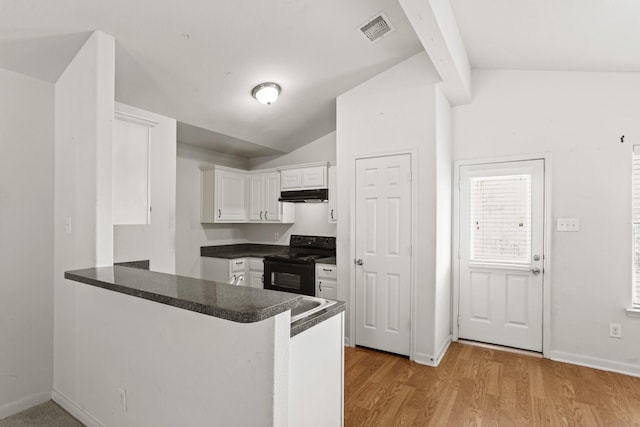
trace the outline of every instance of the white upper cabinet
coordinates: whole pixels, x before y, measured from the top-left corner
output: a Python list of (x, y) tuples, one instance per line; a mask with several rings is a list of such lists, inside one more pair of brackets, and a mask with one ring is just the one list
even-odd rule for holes
[(284, 204), (279, 202), (280, 192), (280, 173), (276, 171), (270, 171), (266, 172), (253, 172), (248, 174), (249, 186), (249, 222), (293, 223), (295, 219), (295, 207), (291, 204)]
[(263, 201), (265, 198), (265, 194), (264, 190), (265, 186), (264, 174), (249, 175), (249, 221), (264, 221), (264, 205)]
[(280, 192), (280, 173), (275, 170), (247, 171), (217, 166), (212, 167), (202, 167), (201, 223), (228, 223), (232, 222), (243, 223), (251, 222), (290, 223), (295, 222), (295, 208), (293, 204), (279, 202)]
[(335, 164), (330, 164), (328, 168), (328, 221), (331, 223), (336, 223), (337, 221), (337, 169)]
[(248, 218), (246, 184), (247, 179), (245, 173), (242, 171), (229, 168), (222, 168), (217, 166), (212, 168), (202, 168), (201, 223), (246, 222)]
[(158, 122), (120, 112), (115, 113), (112, 155), (113, 170), (112, 174), (113, 210), (113, 224), (150, 224), (150, 128), (154, 127)]
[(309, 189), (327, 188), (327, 168), (326, 163), (322, 165), (308, 166), (304, 166), (288, 168), (281, 168), (281, 190), (287, 191)]
[(284, 220), (283, 216), (286, 212), (287, 217), (285, 222), (293, 222), (289, 210), (284, 208), (293, 208), (292, 205), (283, 206), (278, 200), (280, 196), (280, 174), (275, 171), (263, 174), (264, 178), (264, 193), (263, 204), (265, 211), (264, 217), (266, 221), (280, 222)]

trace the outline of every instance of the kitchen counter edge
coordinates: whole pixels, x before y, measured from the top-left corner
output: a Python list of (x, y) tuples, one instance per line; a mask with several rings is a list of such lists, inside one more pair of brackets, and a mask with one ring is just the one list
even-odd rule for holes
[(310, 328), (346, 310), (346, 303), (338, 300), (337, 303), (319, 312), (305, 318), (300, 319), (291, 324), (291, 328), (290, 337), (293, 337)]
[(291, 309), (302, 296), (295, 294), (236, 286), (223, 283), (120, 266), (113, 266), (67, 271), (64, 275), (66, 279), (191, 311), (239, 323), (252, 323), (264, 320)]

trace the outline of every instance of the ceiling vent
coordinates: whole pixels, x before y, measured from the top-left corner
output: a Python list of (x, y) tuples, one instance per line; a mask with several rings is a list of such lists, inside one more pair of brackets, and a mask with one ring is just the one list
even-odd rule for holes
[(383, 13), (378, 13), (378, 14), (366, 22), (359, 26), (359, 30), (372, 44), (384, 37), (390, 33), (394, 31), (394, 29), (389, 20)]

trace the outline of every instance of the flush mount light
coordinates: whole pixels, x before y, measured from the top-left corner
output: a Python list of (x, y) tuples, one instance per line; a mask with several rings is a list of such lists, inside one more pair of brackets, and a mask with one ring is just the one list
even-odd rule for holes
[(278, 84), (270, 82), (260, 84), (253, 88), (252, 92), (252, 96), (258, 100), (261, 104), (269, 105), (276, 101), (282, 88)]

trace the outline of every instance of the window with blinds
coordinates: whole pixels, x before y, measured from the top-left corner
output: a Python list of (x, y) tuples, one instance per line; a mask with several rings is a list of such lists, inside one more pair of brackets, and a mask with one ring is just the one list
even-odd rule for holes
[(508, 175), (470, 178), (471, 249), (470, 260), (478, 262), (513, 263), (529, 263), (531, 256), (531, 175)]
[(632, 309), (640, 309), (640, 146), (634, 146), (632, 160), (632, 227), (633, 249), (633, 266), (632, 299)]

